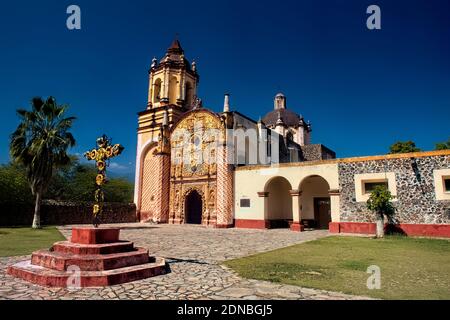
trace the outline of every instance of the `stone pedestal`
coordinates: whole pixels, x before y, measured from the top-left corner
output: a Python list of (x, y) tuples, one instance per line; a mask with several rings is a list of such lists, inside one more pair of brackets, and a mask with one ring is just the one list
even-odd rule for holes
[(39, 250), (33, 253), (30, 261), (22, 261), (8, 268), (7, 273), (36, 284), (52, 287), (66, 287), (70, 286), (93, 287), (113, 285), (142, 279), (167, 273), (165, 259), (149, 256), (148, 250), (144, 248), (134, 247), (133, 243), (119, 240), (120, 228), (84, 228), (73, 228), (71, 241), (63, 241), (55, 243), (50, 250)]
[(74, 228), (72, 231), (72, 235), (71, 242), (81, 244), (101, 244), (119, 242), (119, 238), (120, 230), (119, 228)]

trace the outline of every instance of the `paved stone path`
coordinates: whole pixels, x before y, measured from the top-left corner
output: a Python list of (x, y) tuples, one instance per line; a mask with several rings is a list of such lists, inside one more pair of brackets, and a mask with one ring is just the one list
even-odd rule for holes
[[(283, 229), (265, 230), (237, 229), (217, 229), (186, 225), (153, 225), (152, 224), (132, 224), (114, 225), (122, 228), (121, 238), (133, 241), (138, 246), (147, 247), (153, 255), (164, 257), (169, 263), (171, 272), (165, 275), (125, 284), (102, 288), (67, 289), (41, 287), (12, 277), (6, 274), (6, 267), (18, 261), (29, 259), (29, 256), (0, 258), (0, 299), (158, 299), (341, 299), (366, 299), (366, 298), (319, 290), (272, 283), (264, 281), (242, 279), (236, 273), (224, 266), (220, 265), (221, 261), (279, 248), (327, 236), (328, 231), (313, 231), (298, 233)], [(71, 227), (60, 227), (61, 231), (67, 238), (70, 234)]]

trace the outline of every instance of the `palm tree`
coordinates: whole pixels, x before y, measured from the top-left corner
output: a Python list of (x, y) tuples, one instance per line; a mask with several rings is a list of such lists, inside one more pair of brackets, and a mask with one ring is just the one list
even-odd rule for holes
[(27, 176), (33, 196), (35, 196), (35, 206), (33, 223), (32, 227), (36, 229), (40, 227), (40, 210), (42, 198), (49, 184), (55, 168), (69, 163), (70, 159), (66, 152), (68, 148), (75, 146), (75, 140), (73, 136), (69, 131), (75, 118), (73, 117), (64, 117), (67, 109), (67, 105), (57, 105), (55, 98), (50, 97), (46, 101), (38, 97), (31, 100), (32, 111), (21, 109), (16, 111), (21, 120), (17, 128), (11, 136), (10, 147), (10, 153), (14, 162), (26, 167)]

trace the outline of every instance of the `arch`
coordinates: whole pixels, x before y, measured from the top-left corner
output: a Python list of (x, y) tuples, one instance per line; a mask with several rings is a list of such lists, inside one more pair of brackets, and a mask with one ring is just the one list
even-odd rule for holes
[(300, 201), (301, 205), (301, 213), (302, 219), (308, 226), (321, 229), (327, 229), (329, 224), (331, 221), (331, 204), (329, 192), (330, 186), (326, 179), (319, 175), (311, 175), (304, 178), (299, 185), (299, 190), (301, 193), (301, 197)]
[(138, 150), (136, 167), (135, 182), (135, 202), (138, 212), (141, 208), (142, 194), (142, 190), (143, 174), (145, 158), (149, 153), (150, 149), (153, 149), (157, 144), (155, 141), (149, 140)]
[(202, 195), (195, 189), (189, 191), (185, 197), (184, 209), (185, 213), (185, 223), (190, 224), (202, 224), (203, 210), (204, 203)]
[(193, 86), (190, 82), (186, 82), (185, 89), (185, 103), (187, 108), (189, 108), (192, 106), (194, 93)]
[(294, 135), (292, 131), (290, 130), (289, 130), (286, 135), (287, 142), (288, 141), (294, 141)]
[[(192, 125), (192, 121), (203, 121), (204, 128), (213, 129), (221, 129), (221, 119), (218, 115), (211, 111), (207, 109), (203, 108), (204, 109), (191, 110), (183, 114), (183, 117), (178, 120), (171, 128), (170, 131), (172, 135), (179, 129), (188, 129)], [(207, 125), (205, 124), (205, 120), (210, 123)]]
[(155, 216), (156, 212), (154, 212), (154, 205), (155, 197), (158, 192), (154, 185), (154, 177), (156, 173), (155, 170), (157, 166), (156, 158), (154, 156), (154, 152), (157, 146), (156, 143), (149, 143), (145, 148), (141, 154), (140, 169), (139, 189), (138, 200), (138, 207), (140, 214), (140, 221), (146, 221), (150, 220)]
[(173, 76), (170, 78), (169, 85), (169, 103), (174, 104), (176, 104), (177, 100), (177, 95), (178, 89), (177, 91), (178, 86), (178, 82), (177, 77)]
[(154, 83), (153, 94), (153, 103), (159, 103), (161, 98), (161, 93), (162, 83), (161, 79), (157, 78)]
[(277, 176), (270, 179), (266, 184), (264, 189), (268, 194), (265, 213), (266, 213), (265, 220), (268, 220), (271, 228), (282, 227), (289, 227), (289, 224), (293, 219), (292, 196), (291, 198), (290, 190), (292, 189), (291, 185), (287, 179), (281, 176)]

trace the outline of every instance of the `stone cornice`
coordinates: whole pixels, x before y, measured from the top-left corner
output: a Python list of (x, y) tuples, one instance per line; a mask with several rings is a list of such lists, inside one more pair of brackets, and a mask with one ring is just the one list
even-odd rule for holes
[(140, 116), (141, 116), (149, 114), (156, 113), (164, 111), (171, 111), (181, 113), (187, 112), (189, 110), (184, 107), (172, 104), (168, 104), (166, 105), (157, 107), (149, 109), (144, 110), (137, 113), (139, 117)]

